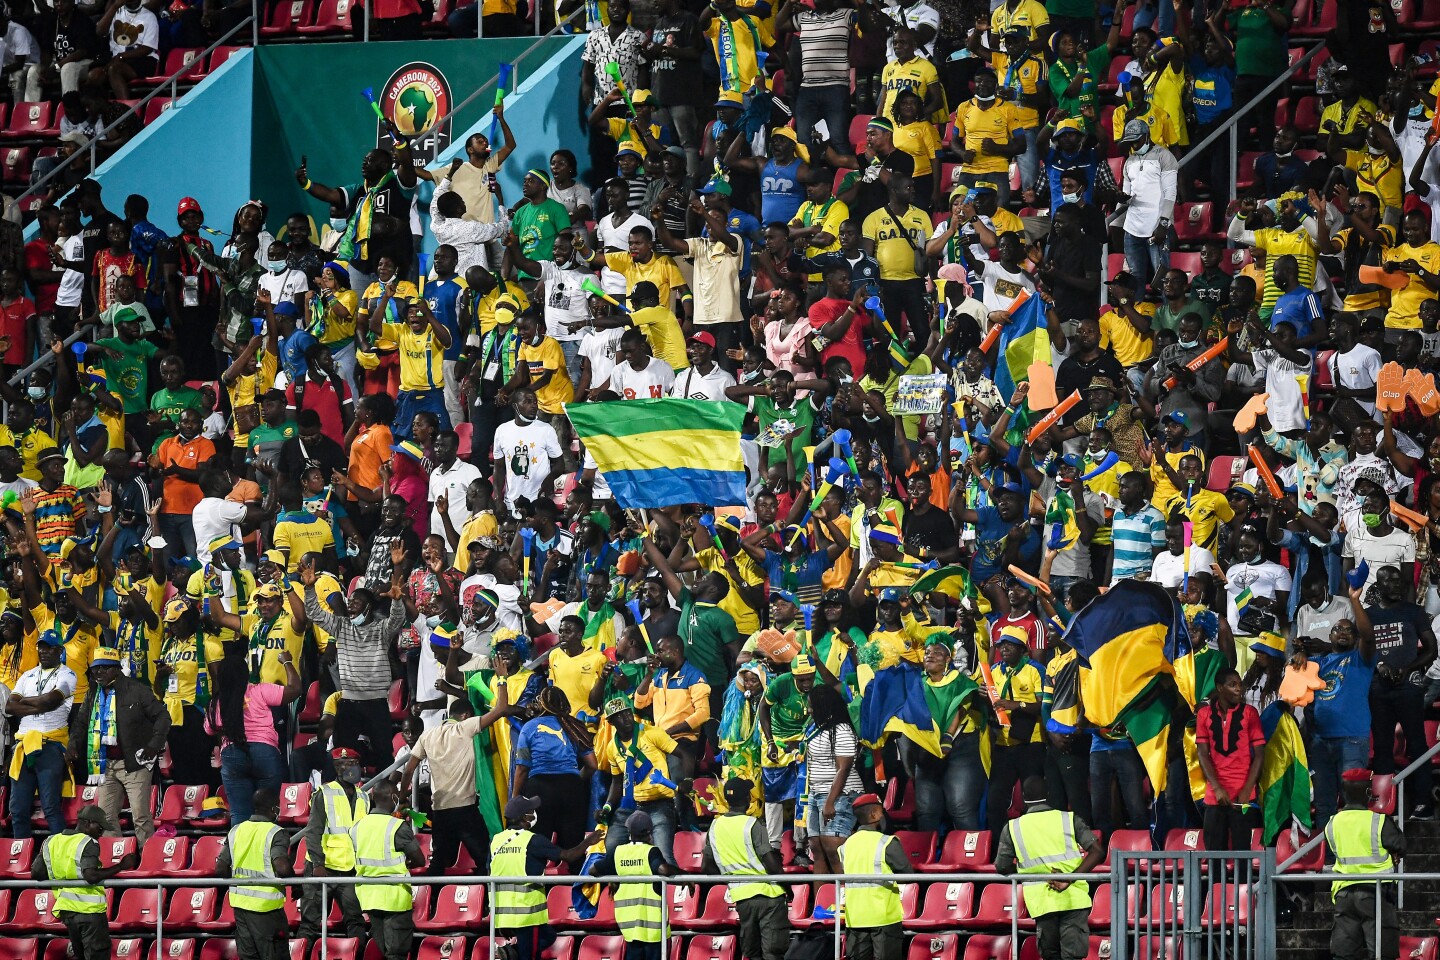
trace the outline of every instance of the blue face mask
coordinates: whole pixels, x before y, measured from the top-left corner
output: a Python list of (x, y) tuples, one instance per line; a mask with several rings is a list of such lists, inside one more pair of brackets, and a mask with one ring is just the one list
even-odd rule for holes
[(1413, 118), (1419, 118), (1425, 116), (1425, 107), (1422, 102), (1411, 107), (1408, 115)]
[(288, 268), (288, 261), (283, 260), (267, 260), (266, 265), (269, 270), (276, 273), (282, 272)]
[(1179, 347), (1187, 350), (1196, 348), (1200, 343), (1197, 341), (1183, 341), (1177, 341)]

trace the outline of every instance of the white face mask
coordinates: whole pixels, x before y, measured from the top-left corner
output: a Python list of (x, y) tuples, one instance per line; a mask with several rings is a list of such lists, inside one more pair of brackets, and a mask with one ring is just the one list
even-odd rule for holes
[(1178, 341), (1178, 346), (1185, 350), (1193, 349), (1199, 345), (1199, 341), (1182, 341)]
[(995, 102), (996, 98), (994, 95), (987, 97), (982, 97), (978, 95), (975, 98), (976, 102), (984, 108), (988, 109), (989, 106)]
[(367, 613), (361, 613), (355, 615), (350, 618), (353, 625), (357, 626), (362, 626), (368, 618)]
[(45, 387), (31, 386), (27, 388), (27, 395), (33, 400), (38, 400), (43, 399), (47, 394)]
[(1067, 204), (1072, 204), (1079, 203), (1081, 199), (1080, 194), (1066, 193), (1062, 195), (1062, 203)]
[(1148, 153), (1151, 148), (1151, 143), (1146, 142), (1134, 151), (1136, 155), (1142, 156)]
[(1367, 145), (1367, 152), (1372, 156), (1379, 156), (1384, 152), (1381, 148), (1371, 145)]

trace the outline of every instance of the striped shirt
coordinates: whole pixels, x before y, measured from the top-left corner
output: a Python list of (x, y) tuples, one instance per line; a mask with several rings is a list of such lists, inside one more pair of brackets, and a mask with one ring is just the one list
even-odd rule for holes
[(320, 603), (314, 587), (306, 587), (304, 594), (306, 615), (312, 622), (331, 635), (336, 644), (340, 684), (344, 700), (375, 700), (387, 697), (392, 680), (389, 652), (406, 620), (404, 604), (393, 601), (388, 618), (376, 616), (358, 627), (346, 616), (339, 616)]
[[(794, 18), (800, 29), (801, 56), (803, 67), (802, 88), (808, 88), (849, 83), (849, 48), (854, 10), (841, 9), (829, 12), (807, 11), (800, 13)], [(831, 138), (848, 134), (831, 131)]]
[(1125, 513), (1123, 509), (1117, 509), (1112, 519), (1113, 555), (1112, 583), (1150, 571), (1155, 553), (1165, 547), (1165, 530), (1166, 524), (1164, 516), (1155, 506), (1148, 503), (1134, 515)]
[(53, 562), (58, 562), (60, 547), (64, 540), (76, 534), (79, 520), (86, 516), (86, 508), (75, 487), (60, 483), (53, 492), (46, 491), (43, 486), (36, 490), (37, 504), (35, 514), (36, 534), (42, 549)]

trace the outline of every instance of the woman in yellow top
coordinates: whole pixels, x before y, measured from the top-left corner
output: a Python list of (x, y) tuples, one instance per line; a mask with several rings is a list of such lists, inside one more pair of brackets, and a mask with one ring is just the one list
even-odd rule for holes
[(1430, 240), (1430, 232), (1426, 216), (1422, 211), (1413, 210), (1404, 217), (1402, 228), (1404, 243), (1384, 252), (1383, 265), (1387, 273), (1403, 272), (1410, 277), (1406, 287), (1392, 291), (1390, 308), (1385, 321), (1386, 330), (1403, 330), (1420, 329), (1422, 325), (1419, 318), (1420, 304), (1440, 293), (1440, 245)]
[(171, 718), (171, 730), (168, 738), (173, 774), (181, 783), (205, 783), (210, 777), (211, 741), (204, 731), (204, 708), (210, 700), (209, 661), (220, 659), (224, 650), (217, 637), (201, 633), (199, 611), (187, 601), (177, 598), (165, 605), (163, 613), (163, 636), (152, 684), (155, 695), (164, 702)]
[(399, 378), (396, 415), (391, 428), (398, 437), (405, 439), (409, 437), (415, 413), (427, 410), (435, 415), (443, 429), (450, 429), (450, 421), (444, 402), (443, 352), (452, 344), (452, 334), (435, 316), (427, 301), (418, 298), (409, 302), (404, 324), (381, 321), (401, 282), (393, 278), (385, 287), (375, 312), (369, 316), (370, 331), (380, 339), (398, 344)]
[(1189, 80), (1184, 46), (1173, 38), (1160, 37), (1152, 48), (1149, 57), (1150, 63), (1144, 78), (1143, 84), (1152, 103), (1160, 108), (1171, 120), (1175, 128), (1176, 146), (1188, 146), (1189, 140), (1184, 101)]
[(941, 187), (936, 173), (940, 163), (941, 144), (935, 126), (926, 119), (919, 117), (924, 104), (914, 90), (901, 90), (895, 96), (895, 124), (893, 136), (895, 146), (914, 158), (914, 168), (912, 189), (914, 200), (928, 211), (935, 209), (941, 202)]
[(355, 388), (356, 348), (355, 341), (356, 319), (360, 312), (360, 296), (351, 288), (349, 273), (337, 263), (329, 261), (321, 272), (318, 283), (319, 291), (305, 293), (305, 329), (331, 351), (343, 378)]
[[(412, 282), (397, 277), (395, 263), (388, 257), (381, 257), (376, 264), (377, 280), (368, 286), (360, 299), (354, 332), (357, 337), (366, 336), (369, 342), (364, 357), (358, 355), (360, 347), (357, 339), (357, 362), (366, 369), (362, 393), (383, 392), (395, 396), (399, 387), (400, 375), (396, 341), (384, 336), (376, 322), (397, 325), (402, 323), (409, 305), (419, 299), (419, 290)], [(331, 262), (324, 272), (343, 273), (344, 269), (332, 270), (340, 265)]]
[(37, 635), (25, 633), (23, 616), (16, 610), (5, 610), (0, 616), (0, 682), (12, 690), (22, 674), (38, 665)]

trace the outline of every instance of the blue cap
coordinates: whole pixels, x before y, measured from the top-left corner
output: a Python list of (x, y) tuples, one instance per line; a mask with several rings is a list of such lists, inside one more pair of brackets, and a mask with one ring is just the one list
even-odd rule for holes
[(301, 315), (299, 309), (292, 301), (283, 301), (273, 306), (272, 311), (274, 315), (297, 318)]
[(1081, 457), (1077, 454), (1071, 453), (1067, 453), (1059, 458), (1060, 463), (1078, 470), (1083, 466)]
[(1182, 410), (1177, 410), (1166, 414), (1162, 418), (1162, 420), (1169, 420), (1183, 426), (1189, 427), (1188, 414)]
[(64, 643), (59, 633), (51, 628), (41, 632), (38, 638), (38, 643), (42, 645), (57, 647), (62, 647)]
[(903, 588), (893, 587), (882, 588), (879, 593), (879, 598), (880, 602), (892, 602), (896, 603), (900, 602), (904, 594)]
[(778, 589), (772, 588), (769, 592), (769, 599), (773, 599), (780, 598), (794, 605), (799, 606), (798, 600), (793, 592), (782, 589)]

